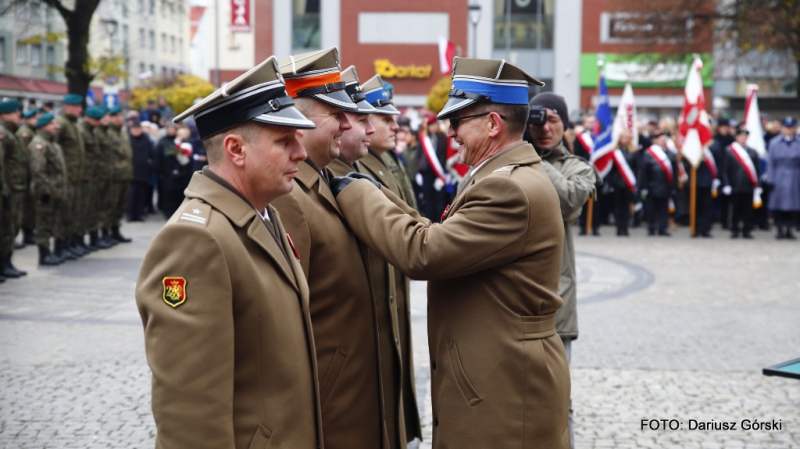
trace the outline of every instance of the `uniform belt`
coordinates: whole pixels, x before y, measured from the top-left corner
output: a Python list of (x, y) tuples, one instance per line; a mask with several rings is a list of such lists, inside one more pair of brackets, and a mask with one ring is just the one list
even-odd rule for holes
[(524, 340), (530, 340), (543, 339), (552, 336), (556, 334), (555, 323), (556, 325), (556, 313), (538, 316), (523, 316), (521, 317)]

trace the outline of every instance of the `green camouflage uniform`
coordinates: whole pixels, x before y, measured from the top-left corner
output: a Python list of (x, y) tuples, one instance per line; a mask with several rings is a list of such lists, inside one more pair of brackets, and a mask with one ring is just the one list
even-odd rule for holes
[(416, 198), (411, 181), (402, 163), (394, 151), (386, 151), (380, 156), (395, 177), (399, 187), (404, 193), (405, 199), (408, 205), (416, 210), (417, 208)]
[(84, 145), (81, 133), (78, 126), (78, 118), (67, 114), (63, 113), (54, 120), (61, 126), (55, 139), (62, 150), (67, 174), (65, 207), (74, 213), (62, 214), (60, 227), (66, 231), (69, 236), (77, 236), (82, 235), (86, 232), (83, 221), (85, 207), (82, 198), (82, 173), (84, 161)]
[(8, 121), (3, 121), (0, 125), (0, 135), (4, 148), (4, 162), (6, 182), (10, 192), (10, 207), (4, 212), (2, 222), (0, 226), (0, 250), (4, 259), (8, 257), (13, 253), (15, 236), (16, 238), (21, 224), (25, 193), (28, 187), (28, 168), (26, 152), (21, 146), (16, 134), (17, 125)]
[(29, 145), (35, 134), (35, 130), (25, 121), (17, 130), (16, 134), (25, 152), (27, 160), (28, 172), (28, 187), (25, 193), (25, 198), (23, 207), (22, 228), (30, 230), (35, 228), (35, 209), (36, 205), (30, 187), (32, 179), (30, 152), (28, 151)]
[(4, 156), (5, 152), (3, 142), (4, 141), (0, 140), (0, 223), (3, 223), (3, 218), (5, 214), (4, 198), (9, 195), (9, 190), (6, 181), (4, 163)]
[(118, 142), (114, 147), (116, 151), (112, 166), (112, 177), (114, 188), (116, 191), (111, 213), (111, 226), (119, 226), (127, 210), (128, 196), (128, 191), (129, 185), (133, 178), (132, 151), (126, 130), (120, 125), (109, 125), (109, 135), (114, 134)]
[(29, 147), (31, 155), (33, 176), (32, 189), (34, 196), (37, 200), (36, 214), (37, 220), (35, 238), (38, 246), (50, 246), (50, 238), (63, 239), (66, 235), (60, 224), (60, 216), (68, 212), (65, 208), (66, 194), (66, 169), (62, 151), (53, 134), (40, 128), (36, 134)]
[(96, 218), (100, 228), (109, 228), (110, 212), (113, 202), (113, 191), (111, 174), (112, 174), (111, 166), (115, 157), (116, 150), (115, 147), (118, 146), (118, 139), (110, 133), (107, 125), (100, 125), (95, 128), (94, 132), (100, 148), (100, 157), (98, 158), (95, 173), (95, 181), (97, 185)]
[(84, 162), (81, 173), (81, 225), (82, 233), (96, 231), (99, 227), (99, 223), (95, 221), (97, 215), (94, 209), (99, 186), (95, 179), (97, 168), (97, 162), (100, 155), (100, 147), (94, 132), (96, 127), (83, 120), (79, 122), (79, 127), (84, 145)]

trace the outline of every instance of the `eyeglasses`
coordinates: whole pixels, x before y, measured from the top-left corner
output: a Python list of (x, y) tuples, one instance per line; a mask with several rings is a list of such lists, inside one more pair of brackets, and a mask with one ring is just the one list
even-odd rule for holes
[[(488, 111), (490, 112), (485, 112), (477, 114), (463, 116), (453, 117), (449, 119), (450, 123), (450, 127), (456, 132), (462, 121), (473, 118), (479, 117), (486, 116), (490, 114), (495, 111)], [(502, 120), (507, 119), (502, 115), (498, 114)]]

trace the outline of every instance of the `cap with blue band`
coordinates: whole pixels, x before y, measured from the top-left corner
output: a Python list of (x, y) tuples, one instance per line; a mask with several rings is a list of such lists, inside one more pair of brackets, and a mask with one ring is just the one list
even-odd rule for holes
[(399, 115), (400, 111), (393, 106), (391, 101), (391, 97), (384, 84), (380, 75), (375, 75), (360, 86), (364, 93), (366, 102), (367, 102), (376, 109), (374, 113), (390, 115)]

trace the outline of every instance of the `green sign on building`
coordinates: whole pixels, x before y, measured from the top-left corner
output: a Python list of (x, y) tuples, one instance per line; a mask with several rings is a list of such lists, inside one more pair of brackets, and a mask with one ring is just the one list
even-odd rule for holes
[[(681, 87), (685, 86), (687, 75), (693, 61), (692, 55), (670, 58), (666, 55), (652, 53), (638, 54), (623, 54), (605, 53), (603, 57), (603, 66), (607, 87), (624, 87), (626, 83), (630, 83), (634, 87)], [(599, 79), (598, 53), (583, 53), (581, 57), (581, 87), (597, 87)], [(701, 72), (704, 87), (711, 87), (713, 83), (713, 59), (711, 53), (703, 53), (699, 55), (703, 63), (703, 67)]]

